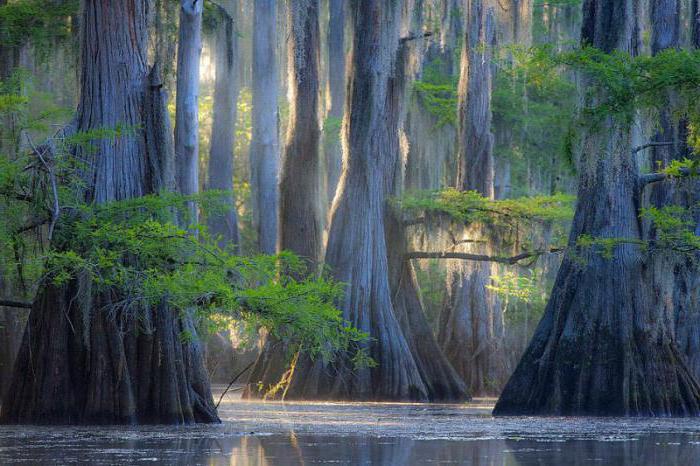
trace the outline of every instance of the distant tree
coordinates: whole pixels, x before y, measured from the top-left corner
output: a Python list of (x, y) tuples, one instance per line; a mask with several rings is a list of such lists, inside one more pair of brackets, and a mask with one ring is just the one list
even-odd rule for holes
[(250, 148), (251, 186), (253, 201), (253, 207), (255, 212), (259, 247), (261, 252), (271, 254), (276, 251), (277, 241), (279, 199), (278, 186), (280, 157), (279, 150), (279, 113), (278, 109), (279, 81), (277, 56), (275, 52), (277, 40), (277, 0), (254, 0), (253, 29), (252, 100), (252, 134)]

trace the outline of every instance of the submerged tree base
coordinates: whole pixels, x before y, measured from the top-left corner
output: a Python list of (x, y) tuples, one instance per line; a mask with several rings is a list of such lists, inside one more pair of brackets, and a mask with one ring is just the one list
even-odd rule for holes
[[(104, 294), (93, 296), (83, 288), (90, 285), (78, 280), (63, 286), (45, 285), (34, 304), (15, 366), (14, 375), (0, 414), (0, 422), (11, 424), (179, 424), (219, 422), (203, 362), (203, 357), (193, 324), (188, 317), (179, 315), (164, 303), (134, 316), (121, 309), (110, 312), (117, 297)], [(191, 335), (190, 342), (182, 338), (184, 334)]]

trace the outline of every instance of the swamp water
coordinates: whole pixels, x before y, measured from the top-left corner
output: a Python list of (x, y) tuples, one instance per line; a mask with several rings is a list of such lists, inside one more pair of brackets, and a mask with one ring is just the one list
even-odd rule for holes
[(469, 465), (492, 466), (529, 465), (625, 465), (646, 466), (669, 465), (700, 465), (700, 419), (491, 418), (487, 402), (453, 405), (362, 403), (268, 403), (240, 401), (231, 397), (220, 406), (222, 425), (183, 427), (150, 426), (137, 428), (111, 427), (24, 427), (0, 426), (0, 465), (80, 464), (229, 465), (241, 466), (306, 465)]

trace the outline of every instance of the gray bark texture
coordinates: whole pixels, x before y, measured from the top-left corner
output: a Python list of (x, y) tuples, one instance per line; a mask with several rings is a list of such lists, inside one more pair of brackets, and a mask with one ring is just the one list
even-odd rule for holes
[[(503, 331), (501, 309), (495, 297), (488, 289), (494, 268), (490, 263), (457, 261), (448, 271), (448, 293), (445, 307), (440, 317), (438, 338), (447, 357), (474, 395), (496, 395), (504, 382), (503, 357)], [(493, 9), (485, 10), (482, 0), (470, 0), (466, 18), (465, 45), (462, 54), (459, 90), (459, 110), (458, 143), (459, 153), (457, 186), (463, 190), (474, 190), (488, 198), (494, 198), (494, 137), (491, 131), (492, 62), (495, 42), (495, 15)], [(466, 252), (486, 254), (491, 252), (487, 246), (479, 244), (469, 244), (465, 246)], [(468, 237), (480, 237), (488, 234), (478, 225), (471, 227)]]
[(319, 67), (320, 55), (319, 0), (291, 0), (287, 8), (290, 33), (288, 40), (288, 49), (290, 116), (280, 178), (280, 200), (278, 250), (290, 250), (306, 261), (312, 271), (317, 269), (321, 254), (323, 232), (321, 227), (320, 192), (320, 174), (319, 143), (320, 139), (319, 112)]
[(224, 10), (220, 12), (220, 22), (217, 26), (215, 45), (216, 74), (215, 80), (211, 142), (208, 169), (208, 189), (232, 192), (226, 201), (231, 205), (226, 212), (208, 215), (208, 225), (210, 233), (221, 238), (222, 245), (233, 246), (235, 251), (240, 251), (240, 240), (234, 191), (234, 154), (239, 88), (239, 42), (235, 22), (239, 1), (235, 0), (230, 13)]
[[(287, 5), (290, 33), (288, 41), (288, 54), (290, 101), (290, 119), (280, 181), (280, 206), (278, 251), (292, 251), (305, 261), (311, 273), (319, 268), (322, 244), (321, 209), (319, 141), (320, 131), (318, 116), (320, 40), (318, 0), (293, 0)], [(287, 371), (288, 347), (281, 342), (267, 335), (260, 355), (251, 373), (244, 397), (271, 396), (283, 396), (283, 391), (268, 392), (282, 380)]]
[[(329, 105), (327, 117), (336, 122), (343, 119), (344, 109), (346, 81), (346, 61), (345, 44), (346, 0), (329, 0), (329, 10), (330, 16), (328, 26), (328, 83)], [(342, 149), (340, 139), (327, 134), (324, 147), (326, 170), (326, 179), (327, 197), (329, 204), (333, 202), (342, 169)]]
[(399, 43), (400, 2), (380, 0), (354, 0), (351, 4), (354, 29), (344, 133), (344, 168), (333, 209), (326, 258), (326, 264), (336, 279), (348, 284), (344, 296), (339, 305), (345, 319), (372, 338), (366, 345), (369, 355), (377, 362), (377, 367), (356, 369), (348, 359), (342, 358), (330, 366), (317, 361), (300, 360), (295, 368), (287, 394), (289, 398), (314, 398), (384, 400), (424, 400), (428, 398), (428, 391), (397, 319), (391, 297), (384, 220), (387, 196), (392, 193), (398, 154), (398, 133), (399, 105), (403, 96), (402, 83), (395, 82), (397, 54)]
[[(623, 243), (615, 247), (611, 257), (603, 257), (599, 251), (576, 248), (577, 239), (584, 234), (599, 238), (616, 238), (641, 239), (642, 233), (639, 218), (639, 175), (636, 162), (631, 156), (632, 139), (630, 126), (607, 117), (601, 128), (585, 135), (582, 141), (578, 200), (568, 247), (577, 252), (564, 258), (544, 315), (527, 350), (504, 390), (494, 410), (495, 415), (521, 415), (528, 414), (630, 416), (700, 415), (700, 389), (674, 340), (673, 315), (660, 312), (654, 302), (659, 286), (648, 266), (644, 251), (636, 244)], [(608, 52), (618, 49), (636, 55), (640, 47), (639, 26), (641, 1), (585, 0), (583, 7), (582, 41)]]
[[(175, 141), (176, 173), (177, 186), (180, 193), (186, 195), (192, 195), (199, 192), (199, 131), (198, 110), (200, 58), (202, 46), (201, 28), (203, 5), (203, 0), (181, 0), (180, 11), (179, 34), (177, 56), (177, 75)], [(197, 223), (198, 215), (196, 203), (192, 202), (190, 206), (190, 214), (189, 223)]]
[[(88, 278), (80, 276), (60, 287), (49, 280), (41, 284), (33, 305), (14, 368), (14, 374), (0, 413), (0, 422), (22, 424), (112, 424), (218, 422), (198, 340), (184, 342), (180, 335), (185, 331), (196, 335), (191, 319), (170, 308), (165, 300), (158, 306), (134, 310), (121, 308), (119, 291), (96, 291)], [(76, 121), (77, 131), (123, 126), (137, 128), (116, 138), (95, 142), (96, 150), (78, 153), (89, 167), (84, 174), (86, 201), (100, 204), (156, 193), (174, 186), (172, 163), (167, 161), (174, 158), (166, 107), (167, 98), (156, 68), (149, 75), (146, 62), (148, 1), (144, 0), (105, 0), (83, 2), (81, 40), (82, 47), (81, 92)]]
[(279, 194), (278, 183), (280, 158), (279, 149), (279, 115), (278, 108), (279, 82), (277, 57), (275, 51), (277, 36), (277, 0), (254, 0), (253, 39), (253, 78), (252, 100), (253, 104), (252, 127), (252, 135), (250, 149), (251, 186), (260, 252), (267, 254), (275, 254), (277, 244)]
[[(651, 267), (660, 283), (665, 285), (655, 302), (662, 313), (672, 313), (675, 317), (676, 340), (680, 349), (685, 355), (690, 368), (696, 379), (700, 381), (700, 280), (698, 276), (698, 254), (693, 257), (681, 256), (671, 253), (658, 252), (651, 257)], [(673, 106), (678, 97), (669, 95), (670, 105), (660, 113), (657, 132), (652, 140), (660, 143), (672, 142), (672, 145), (651, 147), (651, 164), (654, 169), (667, 166), (674, 160), (681, 160), (692, 155), (687, 145), (687, 123), (673, 118)], [(651, 4), (651, 43), (653, 55), (667, 49), (680, 47), (681, 38), (680, 14), (681, 0), (663, 0)], [(647, 188), (648, 202), (653, 207), (662, 208), (666, 206), (675, 205), (687, 208), (696, 205), (700, 200), (700, 184), (695, 178), (684, 180), (668, 180), (653, 184)], [(645, 233), (650, 240), (654, 240), (656, 235), (652, 224)], [(696, 233), (700, 233), (700, 217), (695, 221), (698, 226)], [(691, 21), (691, 37), (694, 34)]]

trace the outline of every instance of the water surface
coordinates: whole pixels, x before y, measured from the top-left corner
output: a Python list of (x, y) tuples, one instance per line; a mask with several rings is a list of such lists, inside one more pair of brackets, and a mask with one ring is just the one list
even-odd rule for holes
[(669, 465), (700, 465), (700, 419), (494, 418), (490, 416), (490, 406), (485, 402), (461, 405), (392, 404), (380, 403), (276, 403), (247, 402), (231, 399), (222, 404), (220, 411), (223, 421), (222, 425), (183, 427), (148, 426), (136, 428), (0, 427), (0, 464), (82, 464), (273, 465), (480, 465), (495, 466), (518, 465), (625, 465), (646, 466)]

